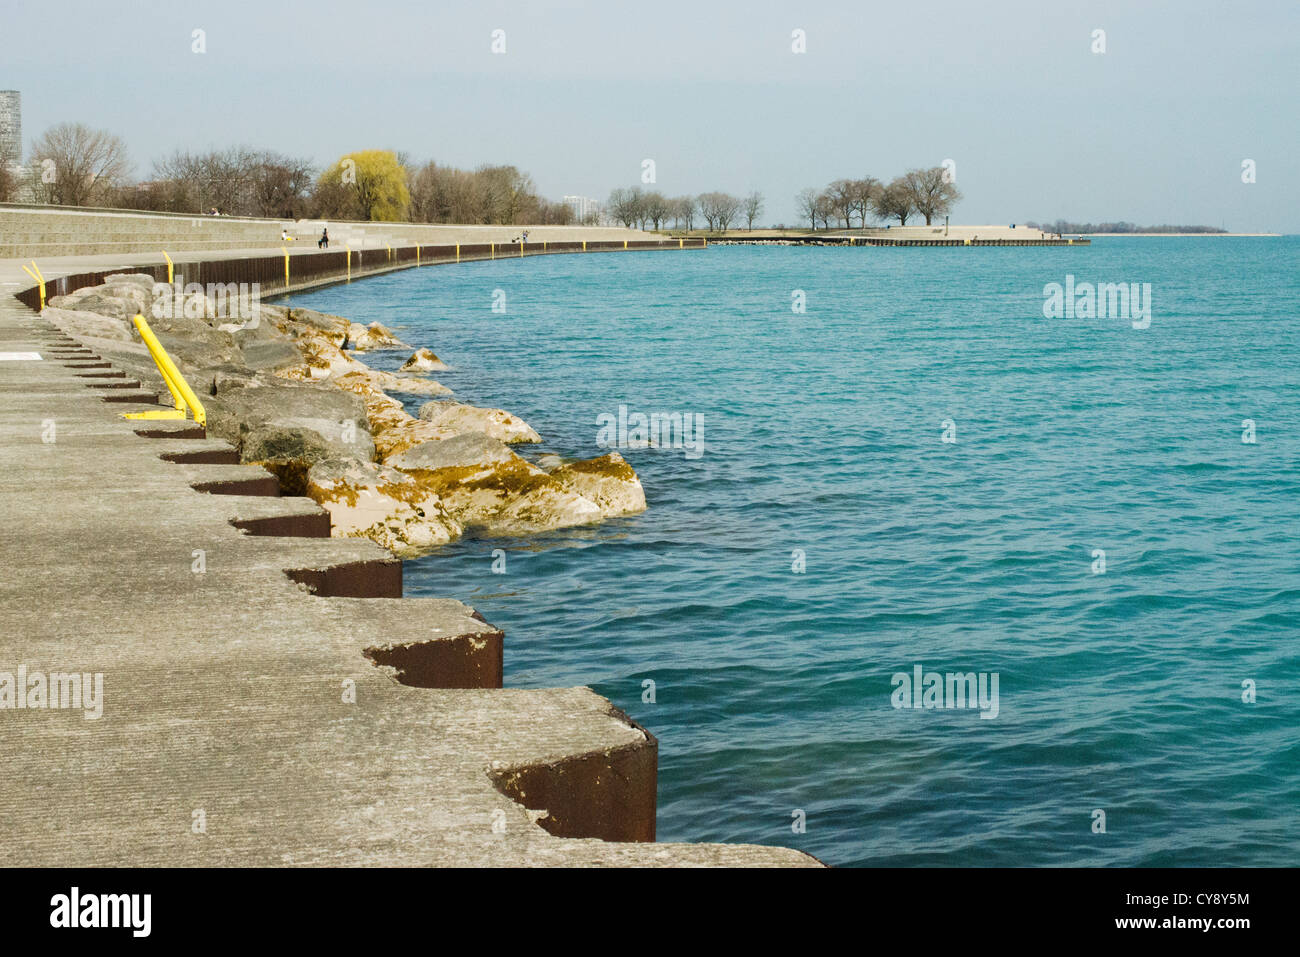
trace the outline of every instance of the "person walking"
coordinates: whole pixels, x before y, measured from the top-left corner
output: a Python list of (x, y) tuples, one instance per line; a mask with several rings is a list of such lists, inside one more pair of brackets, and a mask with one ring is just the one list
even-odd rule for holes
[(327, 227), (323, 229), (322, 234), (318, 242), (318, 248), (322, 248), (329, 249), (329, 240)]

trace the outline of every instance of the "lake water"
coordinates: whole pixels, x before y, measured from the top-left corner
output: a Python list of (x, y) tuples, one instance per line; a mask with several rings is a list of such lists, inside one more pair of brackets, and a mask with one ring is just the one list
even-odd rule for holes
[[(650, 509), (639, 516), (523, 540), (466, 539), (406, 565), (407, 594), (460, 597), (506, 631), (506, 684), (527, 687), (591, 684), (660, 738), (659, 840), (750, 842), (795, 846), (835, 865), (1294, 865), (1300, 861), (1300, 316), (1300, 238), (1273, 239), (1102, 239), (1078, 248), (752, 248), (556, 256), (421, 268), (293, 297), (296, 304), (394, 327), (456, 368), (438, 376), (463, 402), (507, 408), (542, 433), (546, 451), (582, 458), (597, 456), (598, 416), (628, 411), (698, 415), (704, 454), (669, 448), (622, 449), (643, 480)], [(1150, 283), (1150, 326), (1137, 330), (1128, 318), (1044, 318), (1044, 286), (1074, 282)], [(997, 674), (998, 707), (897, 707), (895, 674)], [(386, 353), (367, 361), (394, 369), (407, 353)], [(492, 573), (495, 548), (506, 550), (506, 574)]]

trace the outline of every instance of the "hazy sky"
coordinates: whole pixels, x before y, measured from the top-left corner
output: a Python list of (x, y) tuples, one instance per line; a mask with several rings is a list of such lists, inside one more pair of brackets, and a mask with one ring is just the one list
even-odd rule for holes
[[(311, 157), (321, 165), (355, 149), (391, 148), (450, 164), (512, 163), (528, 171), (548, 198), (574, 192), (604, 199), (612, 187), (639, 183), (643, 158), (656, 161), (657, 188), (669, 194), (759, 189), (767, 198), (766, 222), (796, 222), (795, 192), (842, 176), (890, 178), (907, 168), (954, 160), (964, 197), (954, 222), (991, 223), (1045, 219), (1223, 225), (1231, 229), (1300, 232), (1300, 190), (1294, 181), (1300, 148), (1300, 4), (1296, 0), (1224, 2), (945, 2), (556, 2), (214, 2), (119, 3), (48, 1), (5, 9), (0, 88), (23, 92), (25, 145), (52, 123), (78, 121), (110, 129), (127, 139), (138, 175), (147, 177), (152, 159), (171, 151), (248, 144)], [(492, 30), (505, 30), (506, 54), (492, 54)], [(206, 31), (206, 54), (191, 52), (194, 29)], [(805, 30), (807, 53), (791, 52), (794, 29)], [(1242, 184), (1241, 163), (1257, 164), (1257, 183)], [(1106, 53), (1092, 53), (1094, 29), (1105, 30)]]

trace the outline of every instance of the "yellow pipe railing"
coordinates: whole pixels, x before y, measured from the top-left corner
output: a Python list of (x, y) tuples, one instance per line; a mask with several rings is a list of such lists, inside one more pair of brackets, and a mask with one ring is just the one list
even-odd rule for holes
[(201, 426), (206, 426), (206, 415), (203, 406), (174, 363), (154, 334), (141, 314), (136, 314), (133, 323), (161, 373), (175, 404), (174, 410), (131, 413), (124, 413), (123, 417), (129, 419), (184, 419), (187, 410), (192, 414), (195, 422)]
[(44, 278), (39, 269), (34, 259), (31, 263), (31, 270), (25, 265), (21, 266), (29, 276), (38, 283), (39, 288), (40, 308), (42, 312), (45, 309), (46, 299), (46, 287)]

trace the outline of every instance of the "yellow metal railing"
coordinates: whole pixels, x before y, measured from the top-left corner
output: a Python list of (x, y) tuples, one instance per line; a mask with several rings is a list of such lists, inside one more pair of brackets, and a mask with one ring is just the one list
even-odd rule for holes
[(30, 270), (26, 265), (22, 266), (23, 270), (34, 280), (38, 282), (39, 290), (40, 310), (44, 312), (46, 301), (46, 286), (44, 278), (39, 269), (35, 261), (33, 259)]
[(206, 415), (203, 406), (171, 358), (155, 336), (142, 315), (137, 314), (132, 321), (160, 371), (174, 402), (174, 409), (131, 413), (124, 413), (123, 417), (129, 419), (185, 419), (187, 411), (191, 413), (195, 422), (201, 426), (206, 426)]

